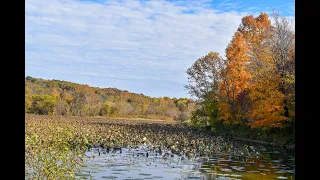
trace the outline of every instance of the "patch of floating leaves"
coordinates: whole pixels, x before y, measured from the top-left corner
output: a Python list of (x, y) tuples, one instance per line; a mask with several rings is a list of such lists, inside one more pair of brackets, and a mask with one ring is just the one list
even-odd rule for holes
[(25, 175), (27, 179), (39, 178), (42, 179), (65, 179), (74, 178), (75, 174), (83, 164), (83, 159), (86, 155), (85, 152), (94, 147), (100, 147), (107, 150), (110, 148), (117, 148), (126, 146), (135, 147), (143, 145), (148, 146), (149, 149), (161, 155), (165, 152), (171, 151), (176, 154), (182, 154), (189, 158), (194, 157), (208, 156), (219, 153), (226, 152), (230, 153), (235, 152), (242, 155), (251, 155), (246, 146), (237, 146), (225, 140), (221, 137), (212, 135), (198, 129), (192, 128), (184, 124), (162, 121), (163, 122), (148, 120), (116, 120), (101, 118), (67, 117), (43, 116), (26, 114), (25, 125), (25, 162), (26, 168)]

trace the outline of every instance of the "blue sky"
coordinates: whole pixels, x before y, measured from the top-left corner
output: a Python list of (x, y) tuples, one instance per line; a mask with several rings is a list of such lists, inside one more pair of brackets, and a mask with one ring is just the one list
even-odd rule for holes
[(294, 0), (275, 0), (261, 1), (247, 0), (241, 1), (221, 0), (217, 1), (199, 0), (171, 1), (159, 0), (143, 0), (137, 1), (129, 0), (26, 0), (25, 19), (25, 59), (26, 65), (25, 70), (26, 76), (38, 77), (46, 79), (59, 79), (99, 87), (113, 87), (154, 97), (191, 97), (183, 86), (187, 84), (186, 70), (200, 57), (213, 50), (224, 56), (224, 51), (240, 23), (242, 17), (250, 14), (257, 15), (261, 12), (270, 13), (273, 9), (280, 11), (280, 15), (286, 16), (294, 20)]

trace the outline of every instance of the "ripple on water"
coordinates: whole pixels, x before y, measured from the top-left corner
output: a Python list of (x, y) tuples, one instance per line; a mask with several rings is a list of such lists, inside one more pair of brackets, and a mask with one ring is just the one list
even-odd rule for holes
[(287, 173), (295, 173), (295, 170), (286, 170)]
[(278, 176), (277, 179), (288, 179), (288, 177), (280, 176)]
[(260, 169), (258, 170), (270, 172), (272, 170), (266, 169)]
[(182, 170), (179, 172), (186, 173), (190, 173), (195, 171), (193, 170)]
[(253, 170), (249, 170), (251, 171), (247, 171), (245, 172), (252, 173), (259, 173), (261, 171)]
[(271, 160), (271, 162), (278, 163), (282, 162), (280, 161), (282, 160)]
[[(258, 176), (265, 175), (264, 177), (271, 175), (280, 179), (287, 179), (295, 173), (292, 158), (291, 160), (278, 158), (266, 159), (262, 160), (258, 158), (247, 159), (247, 162), (241, 160), (239, 161), (229, 161), (228, 156), (224, 157), (219, 156), (206, 158), (205, 160), (199, 161), (193, 158), (190, 159), (186, 157), (182, 160), (176, 155), (171, 156), (171, 154), (165, 159), (160, 156), (154, 156), (149, 151), (149, 157), (143, 156), (142, 155), (136, 156), (138, 154), (145, 154), (147, 150), (133, 149), (133, 152), (126, 151), (126, 147), (122, 149), (122, 154), (112, 152), (105, 154), (101, 153), (101, 156), (94, 154), (97, 157), (84, 160), (87, 166), (81, 174), (76, 174), (77, 178), (90, 179), (90, 177), (98, 179), (125, 179), (129, 180), (152, 179), (172, 179), (172, 176), (178, 176), (182, 175), (185, 179), (207, 179), (208, 176), (213, 177), (217, 180), (226, 179), (230, 179), (234, 180), (237, 178), (241, 179), (252, 173)], [(230, 174), (234, 172), (240, 173), (242, 174)]]
[(201, 177), (193, 176), (188, 176), (187, 179), (201, 179)]
[(221, 168), (220, 166), (220, 170), (224, 172), (232, 172), (232, 169), (226, 168)]
[(224, 174), (218, 173), (217, 176), (221, 176), (226, 177), (230, 176), (232, 174)]
[(152, 178), (157, 179), (164, 178), (161, 176), (152, 176)]
[(280, 166), (272, 166), (269, 168), (276, 169), (280, 168)]
[(111, 169), (111, 171), (129, 171), (126, 169)]
[(102, 176), (103, 179), (117, 179), (119, 177), (113, 176)]
[(231, 174), (230, 177), (242, 177), (242, 175), (236, 174)]
[(228, 177), (220, 177), (216, 178), (216, 180), (232, 180), (232, 178)]
[(238, 166), (231, 166), (230, 165), (231, 169), (239, 171), (244, 171), (246, 169), (244, 167)]
[(151, 176), (151, 174), (145, 173), (139, 173), (139, 175), (146, 176)]
[(280, 170), (274, 173), (281, 174), (286, 173), (286, 170), (280, 169), (282, 170)]

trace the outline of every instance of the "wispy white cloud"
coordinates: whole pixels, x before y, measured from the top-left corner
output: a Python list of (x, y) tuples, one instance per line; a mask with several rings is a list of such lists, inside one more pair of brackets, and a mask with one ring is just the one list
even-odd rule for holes
[[(182, 85), (187, 83), (185, 72), (195, 60), (211, 51), (216, 51), (223, 55), (225, 48), (239, 25), (242, 17), (248, 13), (235, 11), (223, 12), (217, 9), (213, 9), (207, 1), (188, 1), (174, 2), (155, 0), (142, 2), (129, 0), (119, 1), (102, 1), (98, 3), (88, 1), (68, 0), (26, 0), (26, 73), (34, 76), (40, 75), (53, 78), (62, 77), (67, 80), (73, 80), (71, 74), (79, 78), (84, 76), (106, 78), (121, 78), (133, 82), (138, 81), (147, 83), (151, 86), (164, 87), (155, 83), (171, 82), (169, 84), (178, 83), (180, 96), (187, 96)], [(163, 96), (165, 91), (169, 97), (173, 94), (169, 86), (159, 93), (131, 86), (133, 83), (122, 83), (121, 87), (128, 90), (134, 90), (152, 96)], [(117, 85), (117, 80), (96, 82), (97, 86), (106, 87)], [(89, 84), (92, 79), (83, 79), (78, 82)], [(225, 2), (224, 6), (229, 5)]]

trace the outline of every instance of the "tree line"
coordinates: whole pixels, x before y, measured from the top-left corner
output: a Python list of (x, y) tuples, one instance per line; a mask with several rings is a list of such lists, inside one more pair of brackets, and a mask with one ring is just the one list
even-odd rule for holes
[(272, 133), (279, 135), (278, 138), (283, 135), (294, 138), (295, 106), (295, 34), (293, 24), (288, 18), (280, 16), (278, 12), (273, 12), (271, 17), (266, 13), (261, 13), (256, 17), (250, 15), (243, 17), (240, 25), (225, 50), (226, 56), (225, 58), (220, 55), (216, 52), (210, 52), (206, 55), (198, 59), (187, 71), (189, 84), (185, 86), (196, 100), (199, 106), (195, 110), (192, 115), (191, 121), (194, 125), (207, 128), (217, 132), (220, 130), (225, 132), (229, 135), (240, 135), (247, 136), (251, 133), (252, 137), (263, 136), (269, 140)]
[(46, 80), (39, 78), (35, 78), (28, 76), (25, 79), (25, 112), (33, 114), (55, 115), (74, 116), (88, 116), (131, 117), (150, 118), (171, 119), (183, 121), (189, 119), (192, 111), (195, 107), (195, 104), (191, 98), (173, 98), (165, 97), (153, 98), (141, 94), (131, 93), (125, 90), (124, 91), (114, 88), (103, 88), (91, 87), (87, 85), (82, 85), (70, 82), (57, 80)]

